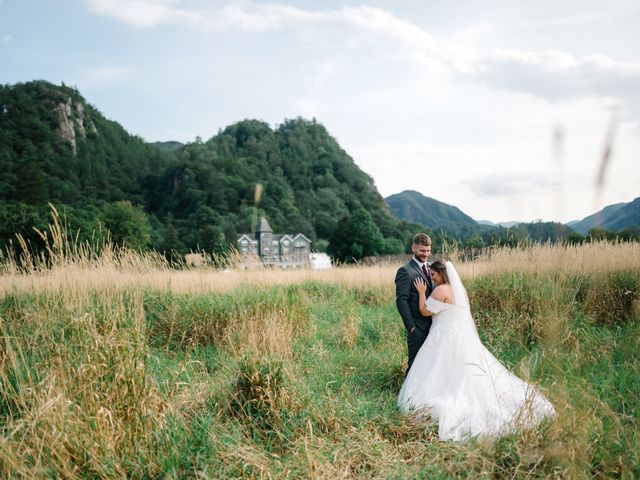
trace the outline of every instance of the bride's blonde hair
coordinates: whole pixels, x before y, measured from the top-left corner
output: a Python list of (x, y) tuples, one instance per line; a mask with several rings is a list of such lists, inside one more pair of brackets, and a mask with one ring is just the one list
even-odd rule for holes
[(429, 265), (430, 269), (438, 273), (441, 277), (444, 283), (449, 284), (449, 278), (447, 272), (445, 261), (438, 259)]

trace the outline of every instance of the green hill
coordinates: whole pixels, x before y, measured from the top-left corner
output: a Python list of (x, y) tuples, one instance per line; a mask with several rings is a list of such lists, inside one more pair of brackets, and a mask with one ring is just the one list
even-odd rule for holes
[[(275, 128), (262, 121), (247, 119), (229, 126), (207, 141), (147, 143), (104, 116), (81, 96), (77, 89), (36, 81), (0, 87), (0, 246), (8, 246), (18, 232), (38, 250), (43, 241), (33, 228), (44, 229), (50, 221), (48, 203), (55, 205), (64, 216), (69, 231), (82, 240), (108, 231), (113, 241), (136, 248), (182, 253), (198, 250), (220, 252), (234, 246), (238, 233), (252, 232), (259, 217), (265, 214), (275, 231), (306, 234), (318, 248), (344, 259), (406, 251), (416, 230), (429, 231), (437, 249), (445, 237), (461, 240), (464, 247), (515, 243), (523, 239), (552, 240), (565, 237), (571, 230), (551, 223), (521, 224), (511, 229), (481, 225), (455, 207), (408, 190), (383, 200), (370, 177), (361, 170), (320, 123), (300, 118), (287, 120)], [(637, 199), (606, 225), (623, 225), (639, 211)]]
[(452, 231), (457, 230), (464, 226), (476, 226), (477, 222), (456, 207), (425, 196), (415, 191), (407, 190), (400, 193), (389, 196), (385, 200), (396, 216), (405, 220), (424, 225), (435, 230), (439, 230)]
[[(299, 118), (286, 121), (275, 129), (258, 120), (246, 120), (230, 126), (206, 142), (187, 144), (179, 150), (176, 161), (158, 178), (158, 187), (151, 197), (150, 207), (162, 219), (172, 214), (183, 243), (192, 248), (196, 245), (214, 248), (208, 241), (215, 238), (228, 242), (233, 241), (237, 233), (253, 231), (256, 218), (265, 214), (275, 231), (302, 232), (314, 241), (333, 238), (340, 220), (347, 218), (361, 208), (367, 212), (383, 236), (396, 245), (382, 250), (401, 250), (412, 230), (391, 215), (369, 176), (361, 171), (321, 124)], [(258, 183), (261, 187), (259, 198), (255, 197)], [(211, 227), (203, 230), (203, 224)]]
[(320, 246), (338, 238), (339, 221), (346, 222), (360, 210), (359, 221), (372, 222), (380, 239), (374, 253), (394, 253), (403, 250), (415, 228), (393, 217), (369, 176), (360, 169), (320, 123), (301, 119), (287, 120), (275, 129), (258, 120), (244, 120), (228, 127), (207, 141), (183, 145), (178, 142), (159, 142), (149, 144), (103, 116), (74, 89), (42, 81), (0, 86), (0, 165), (3, 173), (0, 183), (0, 243), (6, 245), (17, 232), (38, 243), (33, 227), (42, 228), (48, 221), (48, 201), (63, 210), (71, 229), (79, 231), (79, 238), (87, 238), (102, 227), (108, 228), (116, 241), (139, 247), (182, 252), (199, 249), (221, 251), (236, 243), (236, 233), (253, 231), (257, 216), (266, 215), (276, 231), (305, 234)]
[(386, 202), (397, 217), (407, 221), (423, 225), (435, 231), (441, 231), (447, 236), (460, 240), (463, 246), (475, 248), (493, 244), (515, 244), (522, 241), (529, 240), (541, 242), (558, 240), (564, 238), (572, 232), (570, 228), (562, 224), (550, 222), (514, 223), (508, 227), (497, 225), (477, 222), (456, 207), (425, 196), (416, 191), (405, 191), (385, 198)]
[(621, 203), (608, 206), (596, 213), (585, 218), (578, 222), (572, 224), (571, 227), (578, 232), (585, 235), (593, 228), (599, 227), (618, 232), (635, 227), (640, 227), (640, 196), (632, 201), (627, 203)]
[(6, 245), (18, 232), (37, 244), (38, 238), (32, 227), (43, 228), (49, 221), (47, 202), (51, 202), (64, 210), (71, 229), (79, 231), (80, 238), (89, 238), (93, 231), (104, 226), (109, 205), (119, 201), (126, 201), (134, 205), (145, 205), (148, 197), (154, 186), (154, 177), (170, 163), (171, 156), (146, 144), (142, 139), (126, 132), (118, 123), (108, 120), (82, 98), (77, 90), (64, 86), (56, 86), (44, 81), (0, 86), (0, 219), (0, 244)]
[(0, 200), (35, 205), (48, 201), (76, 206), (94, 202), (126, 199), (142, 203), (148, 192), (147, 179), (165, 166), (168, 158), (135, 136), (131, 135), (115, 122), (106, 119), (93, 107), (85, 101), (74, 88), (53, 86), (44, 80), (10, 86), (0, 86), (0, 166), (3, 172), (0, 184)]

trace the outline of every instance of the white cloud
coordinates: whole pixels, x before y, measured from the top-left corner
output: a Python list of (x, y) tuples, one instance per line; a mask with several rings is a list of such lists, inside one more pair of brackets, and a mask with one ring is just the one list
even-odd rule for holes
[(474, 69), (473, 75), (480, 80), (494, 86), (536, 95), (552, 100), (589, 96), (617, 97), (624, 100), (627, 108), (631, 108), (640, 112), (639, 97), (637, 93), (637, 86), (640, 82), (640, 63), (615, 61), (601, 54), (596, 54), (578, 58), (562, 52), (517, 52), (504, 50), (490, 53), (478, 62)]
[[(614, 55), (574, 53), (557, 46), (527, 49), (509, 48), (476, 48), (472, 34), (456, 41), (382, 9), (365, 6), (310, 10), (284, 4), (241, 2), (217, 3), (169, 0), (84, 0), (94, 12), (140, 28), (171, 25), (204, 38), (215, 54), (196, 44), (176, 71), (185, 74), (181, 86), (191, 86), (191, 78), (211, 79), (193, 87), (192, 95), (221, 103), (217, 112), (198, 113), (195, 105), (180, 126), (184, 138), (193, 138), (197, 131), (205, 138), (225, 122), (249, 116), (276, 122), (295, 114), (319, 118), (364, 171), (372, 175), (384, 196), (410, 188), (457, 206), (475, 218), (498, 220), (561, 217), (559, 196), (563, 194), (571, 213), (567, 220), (592, 213), (592, 206), (583, 200), (591, 195), (596, 168), (612, 106), (621, 109), (624, 132), (616, 142), (609, 191), (624, 189), (626, 196), (639, 189), (636, 166), (640, 112), (640, 62), (619, 60)], [(132, 69), (96, 68), (88, 69), (79, 85), (118, 82), (131, 76)], [(554, 165), (550, 139), (555, 125), (560, 125), (566, 133), (565, 155), (562, 166)], [(169, 87), (160, 80), (157, 90), (187, 91), (174, 85), (182, 75), (174, 72)], [(591, 22), (590, 18), (565, 16), (565, 24)], [(220, 38), (229, 42), (228, 51), (215, 50)], [(489, 32), (496, 27), (488, 20), (481, 25)], [(173, 58), (174, 66), (184, 60)], [(215, 57), (215, 63), (203, 59)]]
[(640, 96), (637, 92), (637, 86), (640, 81), (640, 63), (616, 61), (602, 54), (595, 54), (579, 57), (560, 51), (525, 52), (505, 49), (480, 52), (476, 48), (439, 39), (424, 29), (385, 10), (366, 6), (350, 7), (334, 10), (310, 11), (282, 4), (230, 3), (224, 6), (207, 10), (188, 9), (175, 0), (85, 0), (93, 11), (139, 27), (149, 27), (171, 23), (210, 32), (231, 29), (255, 32), (292, 29), (304, 37), (332, 43), (351, 50), (366, 49), (368, 54), (383, 56), (391, 51), (433, 73), (440, 73), (482, 82), (495, 88), (517, 91), (555, 100), (587, 95), (606, 96), (622, 99), (624, 106), (640, 116)]
[[(511, 95), (508, 102), (500, 101), (497, 93), (485, 95), (478, 91), (480, 97), (487, 96), (485, 103), (477, 103), (473, 94), (467, 91), (458, 104), (447, 98), (445, 102), (453, 110), (466, 104), (468, 115), (456, 113), (449, 119), (438, 104), (434, 106), (445, 127), (431, 136), (432, 142), (410, 141), (431, 134), (430, 127), (421, 122), (404, 138), (387, 131), (382, 135), (378, 131), (367, 140), (342, 143), (358, 165), (372, 176), (383, 196), (410, 189), (456, 206), (475, 219), (488, 218), (495, 221), (518, 220), (527, 221), (539, 218), (566, 221), (587, 216), (608, 203), (632, 200), (640, 191), (640, 172), (637, 167), (637, 153), (640, 149), (640, 138), (633, 130), (638, 126), (628, 123), (622, 124), (614, 141), (611, 164), (602, 204), (595, 205), (595, 181), (610, 116), (604, 101), (596, 99), (578, 99), (553, 105), (541, 100), (533, 101), (522, 95)], [(563, 131), (561, 154), (553, 154), (553, 135), (555, 127)], [(397, 117), (396, 121), (408, 128), (413, 122), (405, 117)], [(394, 142), (384, 141), (395, 136), (401, 140)], [(447, 128), (452, 132), (445, 138)]]
[(132, 25), (140, 27), (152, 27), (163, 24), (172, 23), (180, 23), (185, 21), (192, 22), (197, 22), (199, 16), (176, 7), (177, 3), (175, 0), (85, 0), (85, 3), (96, 13), (101, 15), (108, 16)]
[[(521, 28), (525, 26), (532, 27), (553, 27), (568, 28), (573, 27), (588, 28), (588, 24), (599, 24), (610, 21), (614, 21), (618, 22), (637, 14), (639, 10), (638, 2), (633, 1), (611, 2), (597, 2), (588, 6), (581, 2), (580, 3), (581, 8), (579, 13), (574, 13), (562, 15), (558, 15), (529, 23), (520, 26)], [(552, 6), (557, 9), (557, 4)]]
[(3, 43), (8, 43), (12, 41), (13, 39), (13, 37), (11, 35), (7, 34), (0, 38), (0, 42)]
[(548, 192), (550, 188), (554, 188), (560, 185), (557, 181), (551, 181), (547, 176), (539, 175), (491, 175), (468, 180), (465, 182), (478, 197), (489, 197), (496, 196), (501, 197), (508, 196), (522, 192), (538, 192), (543, 191)]

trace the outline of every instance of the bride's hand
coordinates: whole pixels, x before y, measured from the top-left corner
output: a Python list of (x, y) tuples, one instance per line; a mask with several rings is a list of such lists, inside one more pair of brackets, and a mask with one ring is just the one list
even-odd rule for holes
[(414, 285), (416, 289), (419, 293), (425, 293), (427, 288), (426, 284), (422, 278), (420, 277), (416, 277), (414, 283)]

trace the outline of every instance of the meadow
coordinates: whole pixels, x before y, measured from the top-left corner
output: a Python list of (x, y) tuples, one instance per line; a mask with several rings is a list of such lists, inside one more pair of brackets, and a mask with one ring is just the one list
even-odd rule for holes
[(479, 332), (487, 347), (518, 375), (538, 384), (555, 406), (559, 415), (536, 428), (493, 440), (481, 439), (463, 443), (438, 441), (436, 425), (399, 415), (395, 401), (405, 373), (406, 347), (402, 323), (396, 310), (393, 280), (398, 265), (346, 266), (329, 270), (244, 270), (213, 268), (174, 268), (159, 256), (105, 248), (99, 252), (54, 240), (46, 258), (0, 258), (0, 478), (640, 478), (640, 243), (599, 242), (580, 245), (533, 245), (489, 251), (472, 261), (463, 262), (450, 252), (466, 285)]

